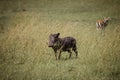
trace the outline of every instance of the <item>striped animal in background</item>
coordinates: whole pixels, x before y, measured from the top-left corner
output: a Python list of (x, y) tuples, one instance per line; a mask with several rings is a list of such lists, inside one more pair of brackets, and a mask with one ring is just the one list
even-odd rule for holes
[(101, 29), (101, 30), (105, 29), (105, 28), (108, 24), (111, 19), (110, 17), (107, 18), (103, 17), (103, 19), (99, 20), (96, 21), (96, 26), (97, 30)]

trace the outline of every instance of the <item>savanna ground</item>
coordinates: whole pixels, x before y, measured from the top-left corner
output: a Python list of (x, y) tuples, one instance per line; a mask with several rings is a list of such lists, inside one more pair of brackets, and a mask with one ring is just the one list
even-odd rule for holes
[[(0, 0), (0, 80), (120, 80), (120, 0)], [(71, 36), (76, 38), (79, 55), (76, 60), (74, 52), (71, 59), (68, 59), (68, 53), (63, 51), (61, 60), (56, 61), (53, 50), (47, 46), (48, 38), (51, 33), (57, 33), (57, 32), (61, 33), (59, 37)], [(104, 16), (111, 18), (110, 24), (106, 27), (104, 36), (100, 34), (100, 31), (96, 31), (95, 21), (102, 18)]]

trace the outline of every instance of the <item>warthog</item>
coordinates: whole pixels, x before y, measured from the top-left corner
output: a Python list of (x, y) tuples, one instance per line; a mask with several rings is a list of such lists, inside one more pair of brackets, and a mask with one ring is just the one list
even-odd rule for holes
[(60, 33), (56, 33), (58, 34), (50, 34), (49, 39), (48, 47), (52, 47), (52, 50), (53, 48), (55, 55), (57, 61), (58, 58), (59, 60), (61, 56), (61, 52), (64, 51), (68, 51), (69, 54), (70, 52), (69, 57), (70, 58), (71, 58), (72, 50), (75, 52), (77, 58), (78, 54), (76, 45), (76, 41), (73, 37), (69, 37), (59, 38)]

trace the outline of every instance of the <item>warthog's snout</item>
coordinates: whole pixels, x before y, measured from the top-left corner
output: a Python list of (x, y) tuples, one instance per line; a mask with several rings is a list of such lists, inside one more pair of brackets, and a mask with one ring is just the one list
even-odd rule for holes
[(48, 43), (49, 42), (45, 43), (49, 46), (47, 47), (53, 47), (53, 45)]
[(48, 45), (48, 47), (54, 47), (52, 45)]
[(48, 46), (49, 47), (53, 47), (55, 45), (53, 43), (49, 43)]

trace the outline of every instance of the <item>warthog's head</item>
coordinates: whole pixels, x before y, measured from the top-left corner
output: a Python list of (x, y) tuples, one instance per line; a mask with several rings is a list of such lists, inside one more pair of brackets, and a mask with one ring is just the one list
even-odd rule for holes
[(58, 40), (58, 38), (60, 34), (61, 33), (56, 33), (58, 34), (50, 34), (49, 39), (48, 47), (54, 47), (56, 44)]

